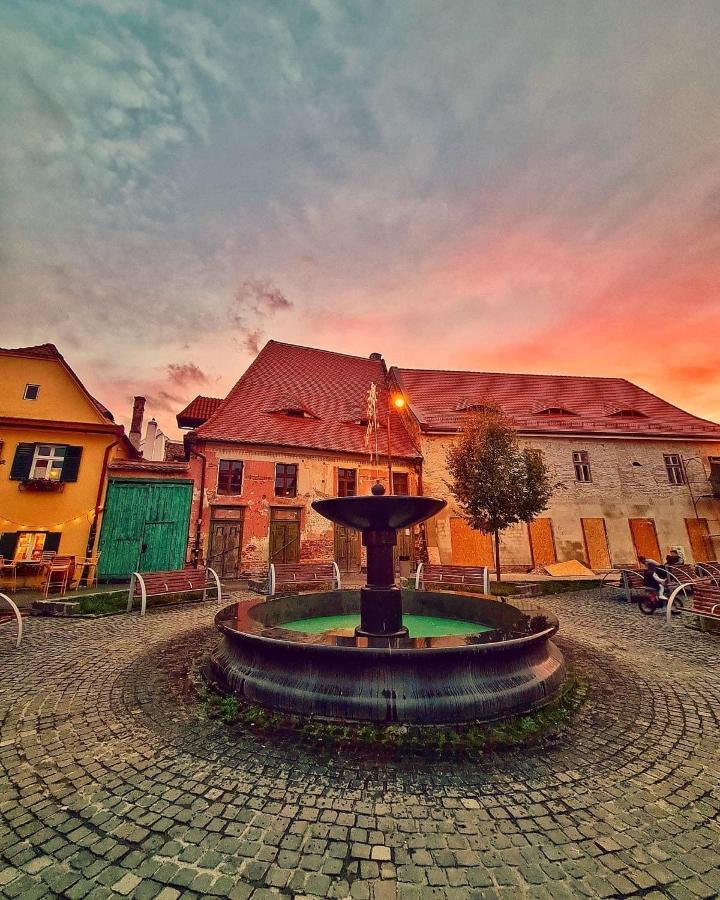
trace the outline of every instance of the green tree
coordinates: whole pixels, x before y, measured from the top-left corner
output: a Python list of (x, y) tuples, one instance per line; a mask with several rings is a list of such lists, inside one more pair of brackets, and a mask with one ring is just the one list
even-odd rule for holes
[(492, 534), (494, 538), (497, 580), (501, 580), (500, 565), (500, 532), (518, 522), (529, 522), (546, 508), (553, 491), (547, 467), (540, 451), (521, 449), (510, 421), (497, 409), (490, 408), (468, 419), (457, 442), (447, 452), (447, 465), (451, 480), (447, 485), (471, 527)]

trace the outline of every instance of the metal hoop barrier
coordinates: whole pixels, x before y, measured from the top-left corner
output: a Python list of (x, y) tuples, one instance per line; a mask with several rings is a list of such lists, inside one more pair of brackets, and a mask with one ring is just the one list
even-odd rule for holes
[(23, 627), (22, 622), (22, 618), (19, 610), (13, 600), (4, 593), (0, 593), (0, 597), (8, 603), (16, 619), (18, 632), (17, 635), (15, 650), (20, 647)]

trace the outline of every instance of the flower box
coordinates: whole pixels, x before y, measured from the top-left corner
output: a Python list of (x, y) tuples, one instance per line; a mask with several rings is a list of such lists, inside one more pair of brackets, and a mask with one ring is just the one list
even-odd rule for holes
[(48, 492), (60, 492), (64, 490), (64, 482), (57, 481), (43, 478), (31, 478), (20, 482), (19, 489), (25, 491)]

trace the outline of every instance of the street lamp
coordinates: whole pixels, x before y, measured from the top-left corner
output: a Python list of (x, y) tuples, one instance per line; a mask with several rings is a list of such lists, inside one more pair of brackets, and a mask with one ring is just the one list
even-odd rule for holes
[(390, 415), (392, 408), (399, 412), (406, 407), (406, 400), (402, 394), (397, 393), (391, 396), (390, 400), (387, 407), (387, 441), (388, 463), (389, 495), (394, 494), (392, 471), (391, 429)]

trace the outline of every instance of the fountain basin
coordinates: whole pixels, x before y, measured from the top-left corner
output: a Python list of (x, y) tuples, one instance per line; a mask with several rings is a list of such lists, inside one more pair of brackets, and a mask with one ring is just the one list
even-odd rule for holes
[(323, 516), (336, 524), (364, 531), (394, 530), (411, 527), (435, 515), (448, 504), (445, 500), (425, 496), (395, 495), (372, 495), (332, 498), (313, 502), (312, 507)]
[(223, 609), (215, 619), (223, 638), (208, 664), (209, 675), (224, 688), (248, 702), (286, 713), (340, 720), (382, 723), (443, 724), (491, 720), (541, 707), (559, 694), (566, 672), (562, 655), (550, 639), (559, 626), (556, 617), (538, 608), (528, 612), (477, 594), (438, 592), (408, 592), (403, 597), (406, 614), (439, 616), (479, 625), (475, 634), (428, 637), (366, 637), (343, 628), (314, 634), (283, 628), (284, 623), (323, 616), (360, 615), (360, 591), (334, 591), (246, 601)]

